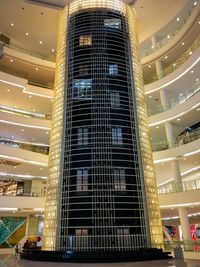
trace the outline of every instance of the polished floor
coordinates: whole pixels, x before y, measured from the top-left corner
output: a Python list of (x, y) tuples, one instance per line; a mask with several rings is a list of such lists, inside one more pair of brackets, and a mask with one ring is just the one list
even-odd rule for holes
[(0, 255), (0, 267), (145, 267), (196, 267), (200, 267), (200, 261), (192, 260), (185, 261), (181, 260), (168, 260), (156, 261), (140, 262), (118, 263), (95, 264), (93, 263), (89, 264), (73, 263), (59, 263), (43, 262), (39, 262), (23, 260), (19, 259), (12, 255)]

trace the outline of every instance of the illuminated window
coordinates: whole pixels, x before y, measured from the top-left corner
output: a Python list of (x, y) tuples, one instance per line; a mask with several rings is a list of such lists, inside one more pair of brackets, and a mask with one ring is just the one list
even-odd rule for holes
[(81, 80), (76, 80), (74, 81), (73, 90), (73, 98), (76, 99), (91, 99), (91, 92), (92, 80), (90, 79), (85, 79)]
[(121, 29), (121, 20), (119, 19), (104, 19), (104, 26), (111, 28), (117, 29)]
[(120, 96), (119, 92), (112, 92), (110, 93), (111, 101), (111, 107), (114, 108), (119, 108), (120, 106)]
[(115, 190), (126, 190), (126, 185), (125, 174), (125, 170), (123, 169), (114, 169), (114, 186)]
[(76, 229), (75, 232), (76, 236), (81, 236), (88, 235), (88, 229)]
[(127, 235), (129, 234), (129, 229), (127, 228), (118, 228), (117, 231), (117, 235), (122, 235), (120, 236)]
[(112, 128), (112, 144), (115, 145), (121, 145), (123, 144), (122, 129), (120, 128)]
[(86, 128), (79, 128), (78, 131), (78, 145), (80, 146), (84, 146), (88, 145), (88, 129)]
[(77, 172), (77, 181), (76, 190), (79, 191), (87, 191), (88, 189), (88, 170), (86, 169), (78, 169)]
[(109, 66), (109, 74), (112, 75), (118, 75), (118, 65), (114, 64), (110, 65)]
[(82, 46), (91, 46), (92, 44), (92, 39), (90, 35), (83, 35), (79, 37), (79, 45)]

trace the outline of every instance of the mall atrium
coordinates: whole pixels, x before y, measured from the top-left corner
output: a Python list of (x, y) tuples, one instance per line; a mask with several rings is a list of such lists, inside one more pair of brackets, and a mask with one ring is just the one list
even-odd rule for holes
[[(45, 213), (45, 202), (47, 207), (56, 199), (48, 197), (55, 188), (47, 187), (47, 180), (52, 178), (52, 162), (57, 161), (56, 154), (49, 154), (50, 142), (52, 150), (54, 143), (60, 140), (60, 132), (56, 130), (59, 124), (56, 120), (55, 111), (58, 119), (61, 111), (56, 103), (59, 97), (58, 82), (54, 83), (60, 72), (58, 47), (61, 41), (59, 26), (60, 15), (67, 4), (68, 0), (0, 0), (0, 90), (1, 94), (0, 103), (0, 253), (12, 250), (16, 243), (23, 243), (28, 239), (31, 246), (44, 246), (43, 238), (44, 218), (51, 224), (52, 214)], [(164, 243), (172, 246), (184, 244), (184, 257), (189, 258), (198, 258), (200, 234), (200, 102), (200, 0), (137, 0), (134, 4), (134, 8), (137, 15), (139, 46), (146, 104), (148, 117), (149, 135), (151, 146), (145, 153), (141, 153), (143, 160), (144, 176), (155, 172), (162, 225)], [(88, 191), (88, 186), (82, 181), (87, 175), (85, 167), (81, 165), (70, 168), (78, 168), (77, 177), (82, 177), (75, 190), (79, 191)], [(77, 133), (79, 145), (89, 146), (88, 141), (89, 131), (82, 124)], [(78, 91), (73, 95), (74, 100), (81, 93), (84, 100), (90, 100), (91, 79), (87, 78), (84, 87), (88, 92)], [(120, 178), (114, 189), (123, 191), (127, 183), (120, 180), (126, 176), (116, 165), (115, 175)], [(115, 138), (115, 145), (123, 145), (122, 138), (126, 135), (121, 132), (121, 128), (115, 126), (113, 134)], [(90, 46), (92, 41), (86, 33), (80, 41), (79, 45)], [(116, 109), (120, 106), (119, 94), (113, 93), (111, 97)], [(109, 72), (110, 76), (118, 74), (118, 64), (109, 65)], [(119, 19), (114, 19), (113, 25), (107, 18), (106, 27), (119, 28)], [(154, 167), (145, 158), (152, 148)], [(124, 209), (124, 215), (120, 212), (119, 217), (129, 218), (130, 210)], [(80, 71), (82, 76), (88, 74), (88, 68), (82, 65)], [(119, 228), (120, 235), (130, 235), (126, 228)], [(78, 229), (75, 235), (86, 235), (87, 231), (83, 229)], [(74, 83), (78, 89), (82, 81), (78, 78)], [(84, 111), (78, 111), (75, 116), (84, 117)], [(126, 161), (125, 153), (117, 160)], [(66, 159), (69, 151), (66, 143), (65, 153)], [(81, 192), (82, 201), (88, 196)], [(98, 158), (89, 161), (94, 165)], [(50, 249), (54, 246), (47, 243), (46, 247)], [(139, 225), (143, 223), (141, 212)], [(142, 148), (142, 139), (145, 135), (139, 140)], [(60, 148), (65, 145), (61, 141)], [(82, 219), (80, 211), (78, 219)], [(98, 205), (93, 208), (98, 211)], [(147, 195), (147, 206), (149, 211), (148, 200)], [(150, 204), (155, 205), (154, 200)], [(146, 178), (145, 183), (149, 184)]]

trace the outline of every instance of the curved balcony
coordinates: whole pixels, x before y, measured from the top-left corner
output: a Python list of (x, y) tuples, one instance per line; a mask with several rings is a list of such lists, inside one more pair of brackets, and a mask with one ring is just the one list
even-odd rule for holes
[(25, 150), (31, 151), (37, 153), (48, 155), (49, 153), (49, 147), (45, 145), (33, 143), (20, 142), (20, 141), (10, 139), (2, 137), (0, 137), (0, 144), (2, 145), (11, 146), (9, 147), (19, 148)]
[(151, 108), (148, 108), (148, 116), (150, 116), (164, 112), (171, 109), (176, 106), (184, 103), (189, 99), (195, 95), (200, 91), (200, 84), (199, 82), (195, 84), (192, 89), (187, 90), (185, 93), (183, 93), (176, 97), (172, 98), (168, 101), (168, 104), (164, 106), (162, 105), (156, 105)]
[(192, 132), (182, 135), (172, 140), (166, 141), (168, 140), (159, 141), (161, 142), (156, 142), (152, 143), (152, 149), (154, 152), (157, 151), (165, 150), (170, 148), (180, 146), (186, 144), (187, 144), (194, 141), (198, 139), (200, 139), (200, 128), (196, 128), (198, 129), (192, 131)]
[[(142, 59), (154, 53), (160, 49), (167, 44), (178, 35), (180, 35), (180, 32), (183, 31), (179, 39), (185, 34), (186, 29), (190, 28), (197, 15), (199, 15), (199, 3), (196, 1), (197, 4), (195, 4), (191, 1), (188, 1), (188, 3), (183, 10), (180, 11), (176, 16), (176, 18), (174, 18), (160, 30), (156, 33), (157, 38), (156, 39), (156, 44), (152, 45), (151, 38), (149, 38), (145, 40), (140, 44), (141, 56)], [(179, 18), (178, 20), (176, 19)]]
[(163, 69), (162, 75), (158, 76), (160, 75), (155, 74), (151, 77), (147, 78), (144, 79), (145, 85), (147, 85), (154, 82), (159, 80), (167, 76), (173, 72), (186, 62), (191, 55), (200, 47), (200, 36), (198, 36), (198, 37), (194, 42), (190, 48), (188, 48), (186, 52), (179, 58), (170, 65)]

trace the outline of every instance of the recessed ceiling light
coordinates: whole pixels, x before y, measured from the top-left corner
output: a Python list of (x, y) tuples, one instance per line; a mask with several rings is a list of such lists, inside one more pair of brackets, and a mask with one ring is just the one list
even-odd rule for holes
[(157, 129), (159, 129), (159, 126), (156, 126)]
[(150, 98), (152, 98), (151, 94), (149, 97)]
[(32, 98), (31, 94), (30, 96), (29, 94), (29, 98)]
[(24, 34), (27, 36), (30, 34), (27, 32)]
[(190, 50), (189, 55), (192, 55), (192, 51), (191, 52)]
[(170, 35), (168, 35), (167, 38), (170, 39)]
[(24, 129), (21, 129), (22, 132), (24, 132)]
[(191, 73), (194, 73), (194, 70), (191, 70)]
[(154, 46), (152, 44), (151, 48), (154, 49)]
[(11, 23), (12, 28), (14, 25), (14, 23)]
[(177, 22), (181, 20), (180, 19), (179, 16), (176, 20)]
[(169, 58), (167, 57), (169, 56), (165, 56), (165, 59)]
[(42, 41), (40, 39), (39, 44), (42, 44)]
[(12, 59), (10, 59), (10, 62), (13, 63), (15, 61)]
[(38, 71), (38, 68), (36, 66), (35, 70)]
[(200, 21), (198, 21), (198, 24), (200, 24)]
[(35, 138), (32, 138), (33, 141), (35, 141)]
[(33, 109), (33, 112), (35, 112), (35, 109)]
[(194, 4), (195, 7), (197, 5), (197, 1), (195, 1)]
[(176, 63), (173, 63), (173, 66), (176, 66)]
[(194, 162), (195, 165), (199, 163), (198, 162)]
[(43, 170), (43, 168), (40, 168), (40, 170)]
[(200, 108), (197, 108), (197, 111), (200, 111)]
[(184, 42), (182, 42), (181, 44), (183, 47), (184, 43)]
[(10, 89), (7, 89), (7, 92), (10, 92)]
[(17, 166), (14, 166), (14, 168), (17, 168)]
[(183, 160), (186, 160), (186, 158), (183, 158)]
[(197, 83), (199, 80), (199, 78), (197, 78), (196, 81)]
[(180, 121), (182, 119), (178, 118), (177, 121)]
[(46, 133), (47, 134), (49, 134), (48, 130)]
[(180, 92), (180, 96), (183, 96), (182, 92), (181, 94)]
[(150, 68), (151, 68), (151, 65), (147, 66)]
[(53, 54), (55, 51), (54, 47), (52, 50)]

